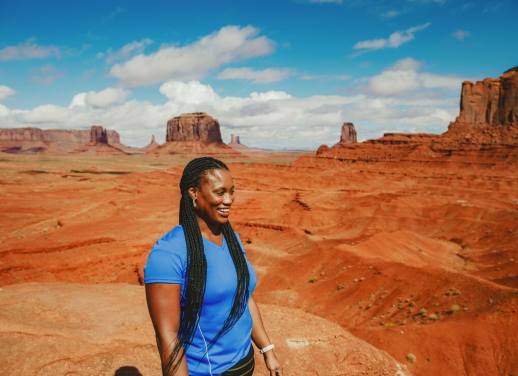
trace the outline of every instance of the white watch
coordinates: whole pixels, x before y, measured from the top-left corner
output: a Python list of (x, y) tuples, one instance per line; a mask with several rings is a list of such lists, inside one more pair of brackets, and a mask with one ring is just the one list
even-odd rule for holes
[(271, 345), (268, 345), (259, 350), (260, 353), (263, 354), (273, 349), (274, 349), (274, 344), (269, 344)]

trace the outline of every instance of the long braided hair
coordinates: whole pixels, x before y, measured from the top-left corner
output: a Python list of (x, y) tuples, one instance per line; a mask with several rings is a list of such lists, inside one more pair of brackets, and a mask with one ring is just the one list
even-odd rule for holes
[[(187, 283), (184, 303), (181, 308), (180, 319), (180, 324), (175, 345), (172, 350), (164, 369), (164, 375), (170, 376), (174, 374), (192, 341), (196, 328), (198, 324), (204, 297), (207, 275), (207, 262), (204, 252), (203, 241), (192, 200), (187, 190), (192, 187), (200, 188), (202, 177), (212, 170), (219, 169), (229, 170), (226, 164), (221, 161), (211, 157), (201, 157), (192, 160), (185, 166), (180, 183), (181, 194), (179, 216), (179, 222), (183, 227), (187, 249), (187, 268), (186, 275)], [(236, 236), (229, 221), (222, 225), (222, 229), (237, 275), (237, 287), (230, 312), (218, 334), (210, 342), (210, 347), (224, 334), (230, 330), (242, 315), (246, 308), (249, 298), (249, 287), (250, 277), (246, 261)]]

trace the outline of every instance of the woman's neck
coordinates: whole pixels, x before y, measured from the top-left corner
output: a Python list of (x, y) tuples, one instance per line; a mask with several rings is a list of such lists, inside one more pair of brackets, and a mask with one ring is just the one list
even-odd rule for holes
[(219, 238), (220, 235), (222, 231), (222, 225), (219, 223), (209, 223), (202, 218), (196, 215), (198, 223), (201, 232), (207, 236), (205, 237)]

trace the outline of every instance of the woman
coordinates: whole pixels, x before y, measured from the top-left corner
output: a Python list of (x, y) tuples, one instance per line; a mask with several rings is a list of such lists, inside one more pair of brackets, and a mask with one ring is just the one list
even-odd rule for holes
[(247, 376), (253, 374), (254, 364), (253, 341), (263, 355), (271, 375), (282, 375), (281, 367), (265, 330), (258, 307), (252, 297), (256, 282), (255, 272), (246, 257), (244, 248), (238, 234), (234, 232), (228, 219), (234, 198), (233, 179), (227, 166), (219, 160), (209, 157), (193, 159), (185, 166), (180, 183), (181, 197), (180, 201), (179, 224), (160, 238), (149, 253), (144, 270), (144, 278), (148, 308), (155, 332), (162, 365), (163, 375), (192, 376), (222, 375), (229, 376)]

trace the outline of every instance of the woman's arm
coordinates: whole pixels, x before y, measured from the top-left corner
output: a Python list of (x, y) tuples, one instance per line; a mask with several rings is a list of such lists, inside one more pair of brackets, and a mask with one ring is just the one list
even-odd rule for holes
[[(164, 376), (188, 376), (188, 370), (185, 356), (182, 357), (182, 361), (174, 374), (169, 374), (164, 370), (171, 352), (176, 344), (180, 321), (180, 296), (181, 284), (154, 283), (145, 285), (146, 297), (149, 313), (152, 321), (156, 336), (158, 349), (160, 354), (163, 373)], [(183, 348), (179, 355), (183, 354)]]
[[(271, 344), (270, 340), (266, 332), (259, 309), (252, 296), (249, 301), (249, 308), (251, 315), (253, 323), (252, 330), (252, 339), (256, 346), (261, 349), (270, 344)], [(275, 354), (273, 349), (268, 351), (263, 354), (266, 365), (270, 372), (270, 375), (273, 376), (282, 375), (282, 368)]]

